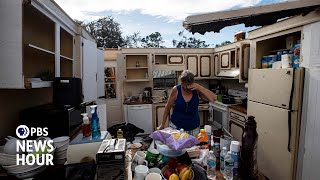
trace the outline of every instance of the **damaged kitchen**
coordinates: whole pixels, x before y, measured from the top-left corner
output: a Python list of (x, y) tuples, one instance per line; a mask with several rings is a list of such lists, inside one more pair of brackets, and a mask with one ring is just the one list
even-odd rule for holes
[(0, 21), (7, 23), (0, 34), (0, 136), (0, 179), (84, 179), (113, 180), (188, 180), (213, 179), (309, 180), (318, 179), (320, 120), (320, 2), (316, 0), (287, 1), (279, 3), (189, 16), (181, 23), (185, 30), (194, 33), (218, 32), (224, 28), (243, 23), (247, 27), (256, 26), (252, 30), (235, 32), (231, 43), (219, 47), (197, 48), (98, 48), (96, 39), (83, 27), (75, 22), (54, 0), (1, 0), (0, 5)]

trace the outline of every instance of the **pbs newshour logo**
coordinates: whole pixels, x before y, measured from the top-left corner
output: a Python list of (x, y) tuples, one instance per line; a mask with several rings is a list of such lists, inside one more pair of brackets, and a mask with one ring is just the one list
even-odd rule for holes
[(25, 125), (22, 125), (18, 126), (16, 130), (16, 134), (20, 139), (24, 139), (28, 137), (30, 132), (28, 127)]
[[(19, 165), (35, 165), (33, 164), (42, 165), (53, 165), (53, 153), (50, 153), (55, 149), (53, 145), (53, 141), (50, 139), (44, 138), (49, 135), (48, 134), (48, 128), (33, 127), (29, 128), (28, 126), (24, 125), (19, 125), (16, 129), (16, 136), (23, 140), (18, 140), (16, 144), (16, 152), (18, 152), (16, 155), (16, 164)], [(44, 137), (39, 140), (28, 140), (29, 135), (33, 136), (34, 135), (35, 135), (39, 137)]]

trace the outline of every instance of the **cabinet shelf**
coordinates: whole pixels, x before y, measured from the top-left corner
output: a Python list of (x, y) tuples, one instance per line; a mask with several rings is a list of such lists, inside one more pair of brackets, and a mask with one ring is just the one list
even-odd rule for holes
[(42, 52), (52, 55), (55, 55), (55, 53), (46, 49), (42, 48), (32, 44), (28, 44), (28, 47)]
[(74, 61), (73, 60), (73, 59), (62, 55), (60, 55), (60, 57), (66, 60)]
[(125, 69), (129, 70), (142, 69), (148, 69), (148, 67), (128, 67)]
[(147, 82), (151, 80), (148, 79), (131, 79), (127, 80), (124, 81), (128, 82)]

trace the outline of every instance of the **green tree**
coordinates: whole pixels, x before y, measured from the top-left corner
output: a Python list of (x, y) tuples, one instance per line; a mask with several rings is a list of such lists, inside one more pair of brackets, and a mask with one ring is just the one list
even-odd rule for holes
[(232, 44), (231, 43), (230, 41), (225, 41), (220, 44), (216, 44), (216, 47), (219, 47), (224, 46), (228, 44)]
[(188, 37), (183, 34), (184, 32), (185, 31), (180, 31), (178, 34), (180, 38), (182, 39), (178, 40), (173, 39), (172, 42), (174, 47), (179, 48), (204, 48), (209, 47), (209, 44), (206, 44), (206, 42), (199, 39), (197, 39), (194, 37)]
[(133, 35), (126, 36), (125, 41), (126, 47), (131, 48), (137, 48), (141, 47), (141, 38), (142, 40), (140, 33), (141, 32), (134, 32)]
[(141, 46), (145, 48), (164, 48), (166, 47), (162, 45), (164, 42), (162, 37), (160, 33), (159, 32), (155, 32), (141, 39)]
[(112, 16), (107, 16), (109, 17), (104, 17), (86, 24), (85, 26), (88, 32), (96, 39), (98, 48), (99, 47), (108, 48), (114, 48), (121, 47), (125, 45), (125, 41), (123, 37), (122, 36), (122, 32), (120, 26), (120, 24), (115, 21)]

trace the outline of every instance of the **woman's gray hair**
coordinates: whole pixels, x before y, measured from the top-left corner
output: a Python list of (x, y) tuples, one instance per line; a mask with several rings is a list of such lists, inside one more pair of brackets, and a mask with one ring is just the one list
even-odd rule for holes
[(187, 70), (184, 70), (179, 77), (179, 78), (182, 83), (191, 84), (194, 82), (194, 75), (191, 71)]

